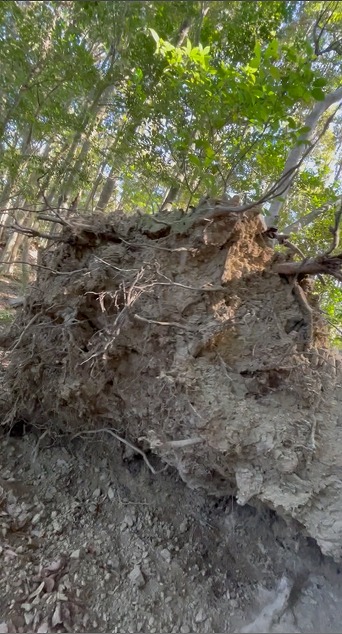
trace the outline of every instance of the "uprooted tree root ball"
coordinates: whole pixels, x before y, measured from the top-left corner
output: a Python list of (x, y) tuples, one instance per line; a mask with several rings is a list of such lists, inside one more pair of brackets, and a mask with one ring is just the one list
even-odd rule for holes
[(75, 218), (63, 230), (61, 242), (48, 248), (41, 256), (36, 280), (7, 337), (8, 367), (4, 378), (8, 399), (6, 426), (23, 419), (53, 435), (108, 430), (119, 440), (136, 446), (150, 465), (146, 453), (150, 448), (169, 465), (174, 465), (188, 486), (205, 488), (211, 495), (235, 495), (239, 503), (265, 504), (286, 518), (293, 518), (316, 540), (324, 553), (339, 558), (342, 553), (342, 407), (342, 377), (339, 362), (329, 348), (315, 298), (303, 289), (297, 277), (294, 284), (275, 270), (280, 262), (266, 236), (259, 208), (240, 214), (231, 213), (209, 220), (195, 213), (184, 216), (179, 211), (154, 219), (148, 216), (95, 215), (90, 219)]

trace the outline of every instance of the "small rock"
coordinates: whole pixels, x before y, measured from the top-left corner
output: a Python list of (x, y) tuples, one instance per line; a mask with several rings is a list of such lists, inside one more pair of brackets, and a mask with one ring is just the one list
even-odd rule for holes
[(101, 492), (100, 488), (98, 488), (94, 490), (93, 495), (92, 493), (93, 498), (97, 498), (100, 497), (101, 493)]
[(38, 513), (36, 514), (35, 514), (31, 521), (32, 525), (33, 525), (37, 524), (40, 520), (42, 515), (42, 513)]
[(129, 527), (132, 527), (134, 524), (134, 519), (131, 514), (126, 514), (128, 515), (125, 515), (123, 522), (124, 523)]
[(75, 559), (79, 559), (80, 557), (80, 551), (81, 553), (80, 549), (77, 549), (75, 550), (71, 553), (70, 558)]
[(57, 491), (56, 487), (50, 486), (45, 493), (45, 500), (48, 501), (52, 501), (56, 495)]
[(168, 563), (172, 562), (171, 561), (171, 554), (169, 550), (167, 549), (162, 549), (160, 553), (163, 559)]
[(107, 495), (110, 501), (112, 501), (114, 499), (115, 495), (115, 493), (112, 487), (109, 487), (107, 491)]
[(84, 628), (86, 628), (89, 620), (89, 615), (87, 614), (86, 613), (83, 617), (82, 623), (83, 623)]
[(25, 613), (24, 616), (25, 623), (28, 627), (32, 623), (34, 619), (34, 615), (29, 613)]
[(116, 571), (120, 571), (121, 566), (120, 565), (120, 561), (119, 557), (115, 556), (113, 556), (113, 557), (107, 560), (107, 567)]
[(188, 523), (187, 519), (184, 519), (181, 523), (179, 527), (179, 532), (181, 533), (185, 533), (188, 529)]
[(204, 621), (206, 617), (202, 608), (201, 607), (195, 616), (195, 621), (196, 623), (200, 623)]
[(61, 533), (62, 531), (62, 526), (58, 521), (54, 520), (52, 524), (53, 530), (56, 533)]
[(145, 580), (140, 568), (137, 564), (129, 574), (128, 576), (132, 584), (139, 588), (142, 588), (145, 584)]
[(181, 626), (180, 631), (183, 634), (190, 634), (190, 630), (189, 626), (185, 624)]
[(5, 622), (1, 622), (0, 625), (0, 634), (8, 634), (8, 627), (6, 623)]
[(63, 623), (63, 621), (61, 611), (61, 607), (60, 603), (57, 603), (56, 607), (52, 616), (51, 623), (54, 628), (55, 626)]

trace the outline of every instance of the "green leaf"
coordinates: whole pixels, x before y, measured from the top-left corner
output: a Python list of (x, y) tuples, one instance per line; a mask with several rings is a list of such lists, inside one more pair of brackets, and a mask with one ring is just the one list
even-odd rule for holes
[(149, 30), (153, 38), (158, 45), (160, 41), (160, 38), (156, 31), (152, 28), (149, 28)]
[(316, 87), (323, 87), (327, 85), (328, 81), (327, 79), (323, 77), (318, 77), (320, 78), (316, 78), (313, 82), (313, 86)]
[(323, 101), (325, 98), (325, 94), (321, 88), (317, 87), (314, 87), (310, 92), (310, 93), (315, 99), (319, 101)]
[(249, 67), (253, 68), (253, 69), (255, 73), (256, 69), (260, 66), (260, 58), (255, 57), (251, 59), (249, 63)]
[(269, 44), (265, 52), (265, 59), (278, 59), (279, 57), (279, 45), (278, 40), (274, 39), (269, 43)]
[(288, 117), (288, 124), (291, 129), (295, 129), (297, 128), (297, 124), (295, 120), (291, 117)]
[(256, 41), (255, 47), (254, 48), (254, 52), (255, 58), (259, 60), (260, 63), (261, 55), (261, 46), (260, 41)]
[(274, 66), (271, 66), (270, 69), (270, 73), (272, 77), (276, 80), (278, 80), (282, 77), (281, 76), (280, 72), (278, 68)]

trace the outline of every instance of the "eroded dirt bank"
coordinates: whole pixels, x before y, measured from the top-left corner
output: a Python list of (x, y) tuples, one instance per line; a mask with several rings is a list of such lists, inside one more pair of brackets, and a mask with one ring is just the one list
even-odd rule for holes
[(8, 426), (22, 419), (45, 431), (54, 443), (61, 433), (78, 434), (103, 429), (114, 431), (118, 444), (130, 443), (137, 447), (152, 472), (149, 450), (175, 469), (189, 486), (220, 497), (235, 496), (239, 504), (265, 505), (285, 519), (294, 519), (303, 532), (316, 540), (324, 554), (340, 559), (342, 539), (341, 371), (338, 359), (328, 350), (316, 299), (308, 292), (306, 300), (313, 314), (312, 323), (288, 280), (274, 273), (275, 254), (265, 236), (259, 208), (242, 215), (232, 213), (208, 220), (204, 211), (185, 216), (178, 212), (154, 219), (147, 216), (95, 216), (90, 219), (76, 219), (62, 233), (63, 242), (42, 254), (37, 280), (6, 341), (9, 365), (5, 375), (5, 389), (8, 396), (5, 422)]

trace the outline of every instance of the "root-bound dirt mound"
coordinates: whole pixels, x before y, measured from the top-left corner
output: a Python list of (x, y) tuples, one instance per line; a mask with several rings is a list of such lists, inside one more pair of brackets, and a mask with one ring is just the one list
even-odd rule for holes
[[(179, 212), (158, 217), (113, 215), (76, 219), (64, 230), (61, 243), (46, 250), (40, 258), (37, 279), (10, 332), (7, 345), (10, 362), (4, 379), (10, 405), (4, 422), (11, 424), (23, 419), (53, 434), (111, 430), (119, 441), (135, 445), (151, 467), (146, 453), (150, 448), (176, 469), (191, 488), (202, 487), (213, 495), (235, 495), (239, 503), (265, 504), (286, 518), (295, 518), (318, 543), (324, 553), (340, 558), (342, 549), (342, 382), (339, 362), (326, 347), (324, 329), (312, 295), (301, 301), (291, 282), (271, 270), (276, 257), (264, 234), (265, 228), (258, 208), (243, 215), (231, 213), (207, 219), (198, 212), (186, 216)], [(313, 321), (309, 325), (306, 304), (313, 312)]]

